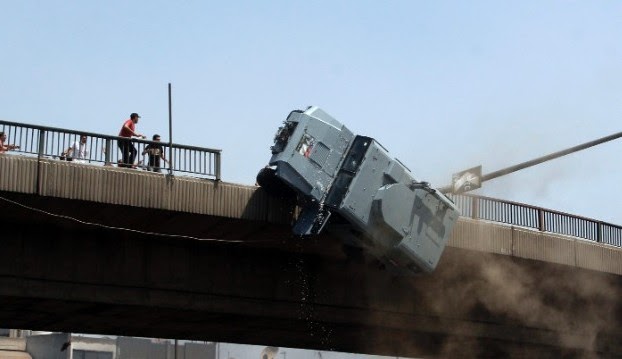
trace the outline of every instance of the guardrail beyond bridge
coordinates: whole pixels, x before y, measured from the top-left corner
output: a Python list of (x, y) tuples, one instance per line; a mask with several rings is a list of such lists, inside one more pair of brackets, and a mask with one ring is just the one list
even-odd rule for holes
[(570, 236), (618, 247), (622, 247), (622, 226), (580, 216), (515, 202), (474, 195), (462, 194), (460, 195), (449, 195), (461, 210), (463, 217), (479, 220), (484, 220), (533, 229), (543, 232)]

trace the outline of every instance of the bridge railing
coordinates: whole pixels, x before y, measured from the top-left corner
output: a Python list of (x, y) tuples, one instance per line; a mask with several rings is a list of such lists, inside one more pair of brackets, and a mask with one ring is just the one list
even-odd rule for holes
[(501, 200), (487, 197), (464, 194), (450, 196), (461, 210), (462, 216), (474, 219), (486, 220), (535, 229), (540, 231), (572, 236), (607, 244), (622, 247), (622, 226), (612, 224), (592, 219), (515, 202)]
[[(520, 203), (467, 194), (449, 195), (461, 210), (463, 216), (475, 219), (486, 220), (535, 229), (541, 231), (572, 236), (607, 244), (622, 247), (622, 227), (601, 221)], [(117, 142), (125, 138), (80, 131), (4, 121), (0, 121), (0, 128), (7, 136), (6, 144), (14, 144), (20, 146), (15, 152), (45, 158), (61, 159), (63, 153), (84, 135), (87, 136), (87, 155), (85, 161), (89, 163), (107, 165), (117, 165), (122, 156)], [(132, 139), (133, 144), (137, 149), (138, 164), (146, 165), (147, 158), (141, 154), (149, 144), (159, 145), (163, 148), (165, 158), (170, 161), (161, 167), (171, 173), (185, 173), (221, 180), (221, 150), (182, 145), (172, 143), (172, 157), (170, 157), (169, 143)]]
[[(68, 159), (62, 154), (78, 140), (81, 135), (87, 136), (85, 162), (93, 164), (112, 165), (117, 165), (122, 157), (118, 142), (127, 138), (73, 130), (4, 121), (0, 121), (0, 131), (5, 132), (7, 139), (4, 144), (13, 144), (20, 147), (12, 151), (28, 155), (63, 160)], [(164, 156), (169, 162), (161, 161), (161, 169), (170, 173), (186, 173), (208, 178), (221, 179), (221, 150), (176, 144), (169, 145), (168, 143), (137, 139), (132, 139), (132, 145), (137, 149), (136, 162), (137, 168), (146, 168), (148, 164), (148, 155), (142, 155), (148, 145), (159, 145), (163, 150)]]

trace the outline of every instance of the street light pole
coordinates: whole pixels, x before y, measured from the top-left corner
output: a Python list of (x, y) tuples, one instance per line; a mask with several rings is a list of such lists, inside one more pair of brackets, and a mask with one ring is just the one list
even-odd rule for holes
[[(607, 142), (617, 139), (622, 137), (622, 131), (614, 134), (581, 144), (567, 149), (556, 152), (528, 161), (502, 169), (488, 174), (482, 175), (480, 182), (488, 181), (520, 170), (526, 168), (531, 167), (544, 162), (564, 156), (585, 149)], [(438, 190), (443, 193), (448, 193), (452, 191), (453, 186), (450, 185), (439, 188)]]

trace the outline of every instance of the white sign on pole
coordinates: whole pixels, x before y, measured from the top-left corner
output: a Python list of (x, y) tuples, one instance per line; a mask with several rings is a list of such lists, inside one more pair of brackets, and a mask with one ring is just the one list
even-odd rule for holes
[(481, 187), (481, 178), (482, 176), (481, 165), (476, 167), (459, 172), (452, 175), (452, 193), (457, 194), (463, 193), (469, 191), (474, 190)]

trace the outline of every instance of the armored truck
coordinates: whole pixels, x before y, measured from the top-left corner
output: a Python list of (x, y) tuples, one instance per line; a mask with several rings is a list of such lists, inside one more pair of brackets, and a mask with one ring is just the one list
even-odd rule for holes
[(332, 217), (349, 226), (360, 235), (355, 241), (359, 247), (369, 251), (383, 263), (417, 273), (433, 271), (437, 265), (453, 226), (460, 212), (450, 199), (427, 183), (414, 179), (410, 171), (399, 161), (390, 157), (388, 151), (374, 138), (354, 134), (346, 127), (318, 107), (310, 107), (304, 111), (296, 110), (291, 112), (276, 133), (271, 150), (272, 154), (268, 166), (258, 173), (257, 181), (267, 192), (277, 195), (288, 193), (293, 194), (301, 210), (293, 226), (293, 233), (302, 236), (311, 236), (320, 234)]

